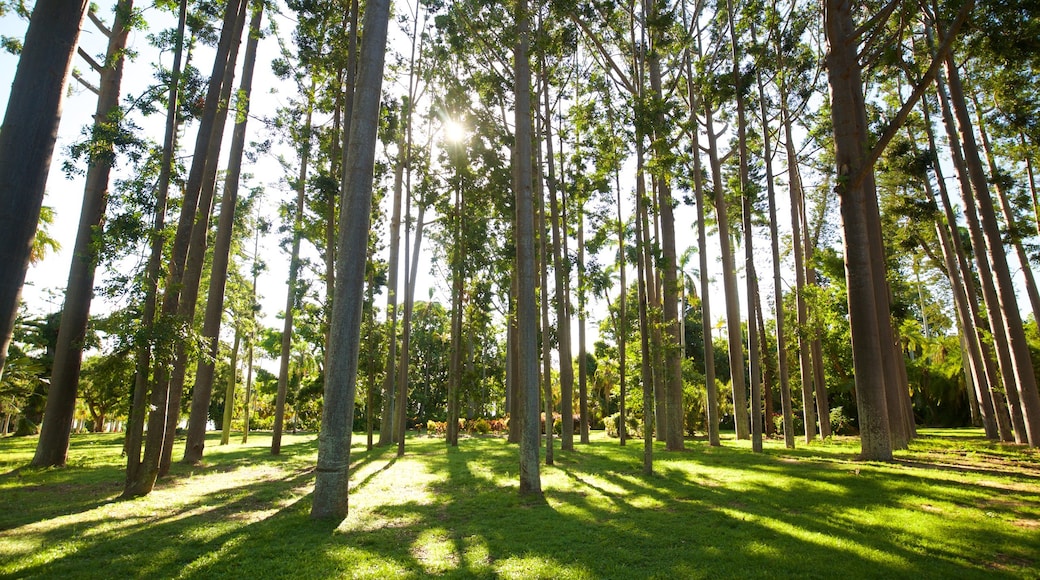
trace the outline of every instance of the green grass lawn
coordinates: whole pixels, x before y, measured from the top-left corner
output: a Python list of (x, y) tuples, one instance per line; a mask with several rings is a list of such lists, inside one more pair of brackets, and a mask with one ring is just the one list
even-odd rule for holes
[(390, 449), (364, 450), (362, 435), (355, 437), (349, 517), (341, 522), (318, 522), (308, 519), (317, 445), (314, 434), (286, 436), (280, 458), (268, 454), (269, 436), (258, 434), (246, 445), (219, 446), (216, 433), (209, 439), (204, 466), (179, 466), (146, 497), (122, 501), (123, 465), (120, 435), (74, 435), (67, 469), (32, 470), (24, 467), (32, 457), (35, 438), (0, 439), (0, 576), (66, 578), (328, 578), (332, 577), (681, 578), (718, 577), (917, 578), (1040, 577), (1040, 456), (1035, 450), (991, 444), (976, 430), (922, 430), (921, 437), (891, 465), (856, 461), (857, 441), (843, 438), (786, 451), (780, 442), (767, 442), (765, 454), (752, 454), (749, 443), (727, 439), (719, 449), (688, 440), (686, 452), (670, 453), (656, 448), (654, 477), (641, 474), (641, 440), (624, 448), (600, 434), (574, 452), (556, 452), (556, 466), (542, 468), (544, 501), (519, 498), (517, 448), (498, 438), (463, 438), (456, 450), (423, 435), (408, 439), (408, 455), (398, 460)]

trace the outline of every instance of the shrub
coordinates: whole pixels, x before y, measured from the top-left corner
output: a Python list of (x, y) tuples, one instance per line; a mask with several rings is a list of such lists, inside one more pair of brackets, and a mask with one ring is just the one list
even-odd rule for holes
[[(793, 412), (793, 428), (795, 434), (802, 433), (804, 434), (804, 414), (799, 410)], [(774, 414), (773, 417), (774, 425), (778, 434), (784, 433), (783, 426), (783, 414)]]
[(620, 419), (620, 413), (616, 413), (604, 419), (604, 424), (607, 435), (613, 438), (618, 438), (619, 436), (618, 424)]
[(832, 434), (837, 435), (853, 435), (857, 434), (857, 429), (854, 421), (845, 411), (844, 406), (838, 406), (831, 409), (829, 418)]
[(509, 417), (501, 418), (491, 419), (489, 422), (490, 431), (495, 434), (504, 434), (508, 432)]
[(482, 418), (476, 420), (473, 425), (473, 430), (477, 433), (483, 435), (490, 433), (491, 429), (489, 422)]
[(433, 436), (441, 435), (445, 435), (447, 431), (447, 427), (446, 422), (440, 422), (432, 420), (427, 421), (427, 427), (428, 435)]

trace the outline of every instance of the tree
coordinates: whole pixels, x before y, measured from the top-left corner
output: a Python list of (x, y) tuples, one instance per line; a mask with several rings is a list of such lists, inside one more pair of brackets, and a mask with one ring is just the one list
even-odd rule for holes
[(94, 125), (92, 132), (84, 197), (65, 297), (55, 356), (55, 366), (48, 391), (47, 410), (32, 465), (36, 467), (63, 466), (66, 460), (76, 399), (85, 336), (93, 292), (94, 274), (101, 246), (100, 231), (107, 205), (109, 174), (115, 157), (115, 142), (121, 139), (121, 112), (118, 107), (127, 38), (132, 27), (133, 0), (123, 0), (117, 4), (114, 22), (108, 34), (109, 42), (102, 70)]
[(330, 366), (327, 370), (317, 471), (311, 516), (319, 519), (344, 518), (348, 510), (349, 460), (356, 388), (365, 267), (371, 216), (373, 171), (390, 4), (388, 0), (370, 0), (366, 7), (359, 57), (358, 79), (347, 146), (341, 194), (340, 234), (337, 255), (337, 277), (331, 326)]
[[(518, 302), (517, 322), (519, 355), (517, 368), (521, 414), (517, 418), (522, 422), (520, 444), (520, 495), (541, 495), (541, 487), (539, 471), (539, 423), (537, 419), (539, 404), (539, 380), (537, 330), (537, 305), (535, 297), (536, 276), (535, 267), (536, 262), (534, 228), (535, 220), (532, 168), (533, 154), (531, 130), (532, 122), (529, 46), (530, 17), (527, 0), (517, 0), (516, 9), (517, 40), (514, 50), (516, 146), (514, 152), (515, 175)], [(574, 424), (567, 415), (565, 424)]]
[(2, 375), (18, 309), (21, 289), (29, 263), (43, 199), (59, 122), (65, 83), (70, 70), (82, 21), (88, 5), (87, 0), (40, 0), (35, 4), (17, 68), (0, 132), (0, 377)]
[[(238, 107), (231, 147), (229, 166), (225, 181), (213, 254), (203, 330), (203, 340), (207, 342), (205, 355), (198, 363), (192, 399), (185, 450), (183, 461), (190, 464), (201, 460), (205, 443), (205, 430), (212, 391), (214, 364), (217, 351), (227, 280), (243, 155), (245, 147), (246, 125), (249, 113), (249, 102), (263, 7), (262, 3), (254, 7), (251, 21), (238, 100)], [(234, 352), (237, 356), (240, 333), (236, 324)], [(233, 400), (225, 400), (225, 407), (231, 410)], [(232, 379), (229, 384), (234, 385), (234, 369), (232, 369)], [(229, 427), (225, 426), (224, 432), (228, 433)]]

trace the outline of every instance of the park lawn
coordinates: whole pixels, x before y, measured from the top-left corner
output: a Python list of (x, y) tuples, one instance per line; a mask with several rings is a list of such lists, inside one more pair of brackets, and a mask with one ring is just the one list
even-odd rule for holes
[(519, 498), (517, 448), (496, 437), (464, 437), (455, 450), (426, 435), (409, 437), (403, 459), (383, 447), (366, 452), (362, 434), (353, 438), (350, 514), (343, 522), (317, 522), (308, 518), (318, 442), (314, 434), (285, 436), (281, 457), (269, 455), (270, 435), (253, 434), (248, 445), (218, 446), (218, 433), (209, 437), (205, 462), (199, 466), (176, 465), (148, 497), (120, 501), (124, 466), (119, 435), (75, 435), (67, 468), (39, 470), (24, 467), (32, 457), (35, 438), (0, 439), (0, 577), (297, 578), (420, 578), (432, 576), (503, 578), (700, 578), (704, 577), (915, 578), (1040, 577), (1040, 456), (1035, 449), (987, 443), (979, 430), (922, 430), (919, 438), (890, 465), (857, 461), (858, 441), (844, 438), (786, 450), (779, 441), (769, 441), (763, 454), (752, 454), (749, 443), (725, 439), (721, 448), (688, 439), (685, 452), (666, 452), (655, 446), (655, 475), (641, 474), (642, 440), (623, 446), (595, 431), (591, 444), (566, 453), (556, 449), (556, 465), (542, 468), (543, 499)]

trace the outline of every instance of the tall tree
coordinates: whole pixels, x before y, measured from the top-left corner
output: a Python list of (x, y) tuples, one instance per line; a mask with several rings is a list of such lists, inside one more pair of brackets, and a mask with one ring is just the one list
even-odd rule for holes
[(21, 290), (28, 267), (41, 210), (50, 163), (59, 125), (65, 84), (70, 70), (82, 21), (88, 5), (87, 0), (40, 0), (35, 4), (13, 81), (3, 123), (0, 127), (0, 375), (2, 375), (18, 309)]
[[(198, 363), (188, 425), (187, 437), (183, 461), (190, 464), (201, 460), (205, 443), (205, 432), (213, 384), (214, 362), (218, 349), (221, 321), (224, 310), (225, 295), (238, 195), (242, 161), (245, 149), (246, 125), (248, 118), (253, 72), (260, 33), (263, 4), (259, 3), (254, 7), (250, 25), (236, 114), (236, 122), (232, 139), (228, 169), (225, 180), (214, 247), (203, 330), (206, 351)], [(237, 356), (237, 342), (240, 338), (240, 329), (236, 326), (235, 332)], [(232, 400), (225, 400), (226, 408), (233, 408)], [(235, 384), (233, 370), (230, 385)]]
[(532, 166), (534, 160), (532, 142), (532, 114), (529, 45), (530, 41), (530, 15), (527, 0), (516, 0), (516, 20), (517, 36), (514, 51), (515, 93), (515, 149), (514, 156), (515, 170), (517, 272), (518, 286), (518, 374), (521, 413), (518, 419), (522, 422), (520, 444), (520, 494), (525, 495), (541, 495), (541, 484), (539, 470), (539, 423), (537, 419), (539, 410), (539, 387), (536, 286), (533, 183)]
[(348, 514), (348, 498), (350, 448), (356, 390), (366, 257), (370, 230), (373, 177), (381, 92), (390, 10), (389, 0), (370, 0), (366, 6), (362, 38), (358, 58), (359, 68), (343, 174), (337, 258), (338, 265), (331, 326), (329, 366), (327, 370), (317, 470), (311, 516), (319, 519), (342, 518)]
[[(149, 248), (150, 253), (145, 272), (144, 291), (141, 325), (145, 340), (138, 343), (134, 389), (128, 426), (126, 447), (127, 461), (126, 477), (123, 495), (129, 497), (150, 493), (154, 481), (149, 466), (142, 461), (141, 451), (148, 404), (150, 400), (148, 390), (152, 360), (152, 346), (158, 297), (158, 285), (165, 241), (165, 218), (176, 144), (178, 121), (178, 105), (181, 89), (181, 67), (183, 52), (188, 0), (181, 0), (178, 10), (178, 21), (174, 42), (175, 46), (170, 81), (162, 155)], [(165, 394), (154, 391), (151, 398), (164, 403)]]
[(46, 409), (32, 466), (63, 466), (66, 460), (74, 412), (85, 338), (93, 292), (94, 276), (101, 246), (101, 230), (108, 201), (108, 185), (115, 154), (115, 140), (119, 137), (121, 113), (118, 107), (127, 39), (131, 28), (133, 0), (122, 0), (117, 4), (113, 25), (107, 33), (109, 40), (100, 80), (97, 106), (94, 118), (83, 201), (66, 291)]

